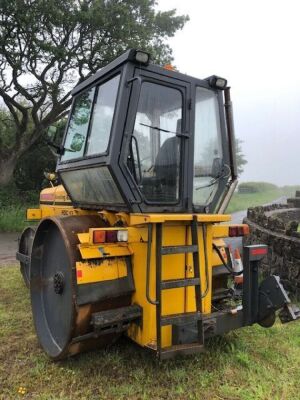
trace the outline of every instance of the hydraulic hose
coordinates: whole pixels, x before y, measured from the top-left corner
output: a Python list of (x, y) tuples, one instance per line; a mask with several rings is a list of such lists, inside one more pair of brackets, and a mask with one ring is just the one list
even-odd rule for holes
[(229, 250), (227, 246), (225, 249), (228, 261), (229, 259), (229, 264), (231, 264), (231, 265), (228, 265), (228, 263), (226, 263), (224, 258), (219, 248), (213, 243), (213, 248), (217, 253), (224, 266), (229, 272), (231, 275), (235, 276), (239, 276), (243, 274), (243, 270), (239, 271), (240, 272), (235, 272), (232, 267), (232, 264)]

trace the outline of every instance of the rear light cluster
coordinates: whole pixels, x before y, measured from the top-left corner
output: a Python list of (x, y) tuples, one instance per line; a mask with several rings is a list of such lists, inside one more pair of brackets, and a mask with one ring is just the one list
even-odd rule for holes
[(123, 242), (127, 242), (128, 240), (128, 231), (126, 230), (94, 230), (93, 233), (93, 243), (108, 243)]
[(244, 236), (249, 234), (249, 226), (247, 225), (239, 225), (235, 226), (229, 226), (229, 237), (233, 237)]

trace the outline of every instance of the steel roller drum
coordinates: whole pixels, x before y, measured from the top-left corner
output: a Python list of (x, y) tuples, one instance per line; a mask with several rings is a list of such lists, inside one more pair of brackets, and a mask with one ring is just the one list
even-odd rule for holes
[(92, 313), (121, 306), (130, 304), (130, 299), (123, 296), (95, 303), (77, 306), (77, 288), (75, 263), (81, 259), (77, 246), (78, 242), (77, 233), (87, 232), (89, 228), (106, 226), (104, 222), (98, 215), (55, 217), (43, 220), (38, 227), (34, 240), (32, 250), (30, 273), (30, 288), (33, 317), (36, 331), (40, 344), (48, 355), (54, 359), (61, 359), (88, 349), (109, 344), (113, 342), (118, 338), (118, 334), (106, 334), (97, 338), (87, 338), (82, 336), (91, 332), (90, 318)]

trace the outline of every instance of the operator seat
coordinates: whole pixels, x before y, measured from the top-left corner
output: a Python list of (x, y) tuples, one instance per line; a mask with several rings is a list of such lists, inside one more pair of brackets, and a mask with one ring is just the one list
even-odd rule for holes
[[(162, 146), (160, 148), (157, 154), (154, 167), (154, 171), (156, 179), (158, 185), (157, 190), (161, 191), (162, 201), (166, 201), (173, 202), (177, 200), (177, 181), (179, 177), (180, 155), (180, 138), (174, 135), (173, 137), (166, 139)], [(176, 132), (180, 132), (181, 120), (180, 118), (177, 122), (177, 128)]]
[(176, 181), (177, 174), (177, 168), (179, 164), (179, 137), (175, 136), (167, 139), (159, 150), (155, 162), (154, 171), (158, 179), (164, 181)]

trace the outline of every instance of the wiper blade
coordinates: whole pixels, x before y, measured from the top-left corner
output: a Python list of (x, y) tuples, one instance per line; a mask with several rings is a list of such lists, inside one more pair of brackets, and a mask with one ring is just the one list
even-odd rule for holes
[(178, 134), (175, 132), (173, 132), (165, 129), (150, 125), (142, 123), (140, 123), (140, 125), (148, 127), (153, 129), (156, 130), (168, 133)]
[(189, 138), (189, 136), (188, 134), (176, 132), (168, 130), (154, 126), (142, 123), (138, 123), (143, 126), (148, 127), (155, 130), (160, 131), (167, 133), (171, 133), (179, 137)]
[(218, 182), (221, 177), (213, 179), (210, 182), (204, 185), (197, 186), (195, 189), (195, 190), (199, 190), (203, 188), (207, 188), (212, 186), (216, 183)]
[[(230, 167), (227, 164), (223, 164), (223, 168), (220, 174), (214, 178), (210, 180), (207, 184), (198, 186), (194, 189), (197, 190), (201, 190), (199, 189), (210, 187), (216, 184), (220, 179), (224, 179), (229, 178), (231, 171)], [(227, 173), (226, 175), (226, 171), (225, 167), (226, 168), (228, 169)]]

